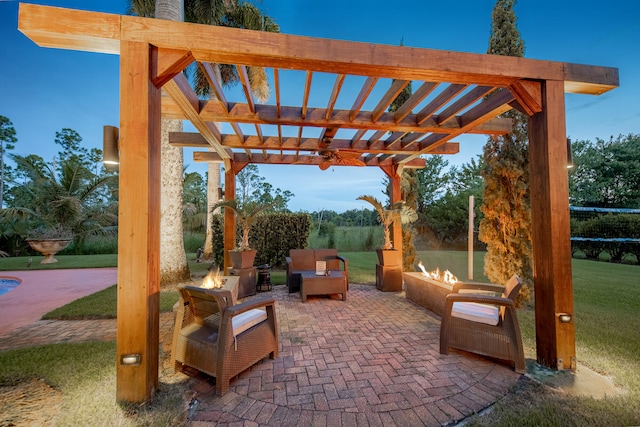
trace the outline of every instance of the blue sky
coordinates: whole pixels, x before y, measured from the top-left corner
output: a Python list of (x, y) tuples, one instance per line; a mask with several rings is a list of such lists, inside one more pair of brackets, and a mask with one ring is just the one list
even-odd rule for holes
[[(50, 162), (59, 148), (54, 144), (55, 133), (63, 128), (75, 129), (83, 138), (83, 146), (101, 148), (103, 124), (119, 126), (118, 56), (42, 48), (37, 46), (17, 30), (18, 1), (0, 0), (0, 113), (13, 121), (18, 139), (14, 153), (25, 155), (35, 153)], [(606, 138), (620, 134), (640, 133), (640, 4), (635, 0), (613, 0), (603, 7), (601, 3), (572, 0), (519, 0), (515, 9), (528, 58), (619, 67), (620, 87), (600, 97), (566, 94), (567, 134), (572, 140)], [(280, 24), (282, 33), (395, 45), (403, 39), (405, 46), (479, 53), (486, 52), (494, 0), (460, 0), (454, 3), (423, 0), (398, 3), (367, 0), (328, 0), (322, 1), (262, 0), (260, 7)], [(368, 207), (365, 202), (354, 200), (361, 194), (371, 194), (381, 199), (383, 173), (377, 168), (357, 168), (335, 167), (323, 172), (312, 166), (260, 166), (260, 173), (275, 187), (293, 192), (295, 196), (289, 206), (293, 211), (329, 209), (341, 212), (348, 209)], [(88, 1), (84, 0), (52, 0), (29, 2), (70, 8), (124, 14), (127, 0)], [(456, 139), (461, 145), (460, 154), (446, 157), (450, 164), (458, 165), (481, 153), (485, 137), (475, 136)], [(204, 165), (193, 163), (191, 150), (185, 150), (185, 163), (190, 171), (204, 172)]]

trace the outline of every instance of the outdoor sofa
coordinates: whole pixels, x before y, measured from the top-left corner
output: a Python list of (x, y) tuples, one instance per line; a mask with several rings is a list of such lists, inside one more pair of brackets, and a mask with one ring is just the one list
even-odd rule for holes
[(286, 279), (289, 293), (300, 291), (301, 275), (303, 271), (316, 271), (316, 261), (326, 261), (326, 270), (333, 271), (340, 270), (342, 265), (343, 273), (346, 279), (346, 285), (348, 291), (348, 260), (337, 253), (337, 249), (290, 249), (290, 257), (286, 257), (287, 267), (287, 274)]

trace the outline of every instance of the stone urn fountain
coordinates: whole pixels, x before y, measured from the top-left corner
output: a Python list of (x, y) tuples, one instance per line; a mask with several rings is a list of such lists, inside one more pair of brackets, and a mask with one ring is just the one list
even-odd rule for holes
[(39, 263), (44, 264), (55, 263), (59, 261), (53, 257), (55, 254), (63, 250), (68, 246), (72, 239), (26, 239), (31, 248), (41, 253), (45, 258)]

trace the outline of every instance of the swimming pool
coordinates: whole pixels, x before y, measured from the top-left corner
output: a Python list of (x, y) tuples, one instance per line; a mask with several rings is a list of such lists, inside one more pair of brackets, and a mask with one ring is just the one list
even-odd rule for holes
[(21, 282), (21, 280), (17, 278), (9, 277), (0, 277), (0, 295), (2, 295), (8, 292), (18, 286)]

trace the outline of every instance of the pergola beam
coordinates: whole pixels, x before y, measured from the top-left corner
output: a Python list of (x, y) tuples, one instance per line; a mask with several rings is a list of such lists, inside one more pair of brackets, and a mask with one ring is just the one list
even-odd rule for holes
[[(281, 154), (269, 153), (265, 156), (255, 156), (249, 160), (247, 155), (243, 153), (234, 153), (232, 161), (237, 162), (258, 164), (301, 165), (299, 166), (319, 165), (324, 159), (320, 156), (301, 155), (287, 154)], [(222, 160), (218, 154), (213, 152), (194, 152), (193, 155), (194, 162), (221, 162)], [(396, 165), (399, 163), (392, 157), (382, 159), (379, 157), (372, 156), (371, 159), (365, 161), (366, 166)], [(408, 168), (423, 168), (426, 163), (426, 159), (418, 158), (403, 164)], [(441, 154), (455, 154), (454, 151), (459, 151), (458, 143), (449, 143), (446, 145), (442, 146)], [(335, 166), (347, 167), (348, 166), (337, 164)]]
[(142, 41), (161, 48), (182, 49), (188, 47), (199, 62), (207, 62), (301, 69), (341, 74), (374, 75), (385, 78), (423, 81), (507, 86), (520, 79), (550, 80), (563, 81), (565, 91), (572, 93), (599, 94), (617, 87), (619, 82), (617, 69), (613, 68), (511, 57), (383, 45), (253, 31), (239, 29), (73, 10), (21, 3), (18, 28), (40, 46), (116, 54), (120, 53), (119, 40)]
[[(300, 113), (300, 107), (280, 106), (280, 114), (276, 106), (256, 104), (256, 113), (251, 112), (247, 104), (229, 103), (229, 110), (228, 114), (217, 100), (215, 101), (200, 101), (201, 105), (199, 115), (201, 120), (208, 122), (235, 122), (249, 124), (257, 123), (264, 124), (294, 126), (306, 126), (330, 128), (334, 127), (341, 128), (385, 131), (454, 133), (458, 132), (461, 126), (454, 121), (449, 121), (439, 124), (430, 118), (420, 125), (416, 124), (416, 114), (407, 115), (402, 121), (396, 123), (394, 119), (394, 113), (384, 113), (377, 122), (371, 122), (371, 112), (360, 112), (350, 119), (351, 110), (333, 110), (330, 121), (326, 119), (327, 110), (323, 108), (309, 108), (304, 119)], [(508, 133), (511, 129), (511, 119), (492, 118), (472, 129), (467, 133), (486, 134), (491, 134), (495, 135)], [(163, 117), (174, 119), (187, 119), (183, 109), (171, 99), (163, 98), (162, 103)]]
[[(242, 140), (235, 135), (229, 134), (222, 134), (221, 139), (222, 145), (227, 148), (237, 149), (270, 150), (303, 151), (307, 151), (312, 152), (325, 147), (321, 146), (317, 138), (302, 138), (299, 142), (297, 137), (284, 137), (281, 139), (276, 136), (265, 137), (261, 142), (258, 137), (250, 136)], [(379, 141), (367, 146), (367, 143), (361, 141), (353, 145), (351, 140), (343, 139), (333, 139), (330, 147), (338, 149), (367, 151), (368, 153), (381, 154), (385, 153), (390, 154), (402, 154), (407, 155), (412, 153), (416, 150), (400, 147), (390, 149), (385, 145), (386, 141)], [(208, 142), (201, 134), (188, 132), (172, 132), (170, 135), (170, 143), (175, 146), (205, 148), (209, 146)], [(445, 150), (449, 155), (454, 146), (453, 144)], [(430, 154), (445, 154), (444, 152), (435, 153), (430, 151)], [(457, 149), (458, 143), (453, 143)]]

